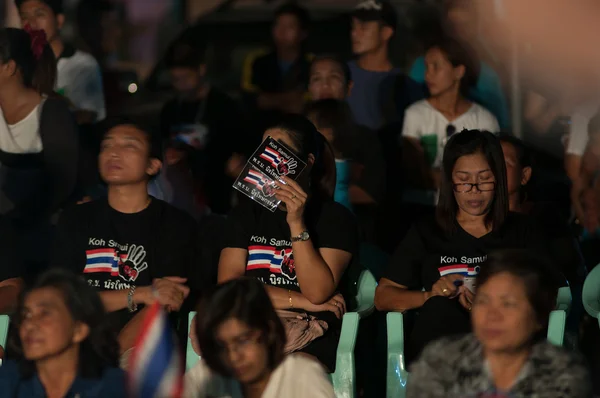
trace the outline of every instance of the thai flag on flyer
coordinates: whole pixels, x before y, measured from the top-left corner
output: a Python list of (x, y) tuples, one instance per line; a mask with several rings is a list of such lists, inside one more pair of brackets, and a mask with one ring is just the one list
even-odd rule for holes
[(130, 359), (128, 372), (129, 396), (133, 398), (177, 398), (181, 397), (183, 390), (183, 377), (184, 373), (183, 358), (180, 352), (176, 337), (169, 323), (166, 313), (159, 303), (155, 302), (151, 307), (149, 307)]
[(247, 182), (260, 188), (261, 188), (265, 185), (266, 180), (265, 176), (261, 173), (255, 170), (249, 169), (248, 174), (244, 177), (243, 181)]
[(259, 155), (259, 157), (269, 162), (275, 167), (277, 167), (281, 161), (278, 152), (273, 149), (269, 147), (264, 148), (264, 152)]

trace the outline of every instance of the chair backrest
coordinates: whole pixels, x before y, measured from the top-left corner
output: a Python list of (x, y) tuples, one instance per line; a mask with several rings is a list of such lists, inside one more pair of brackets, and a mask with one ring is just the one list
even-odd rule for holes
[(186, 371), (190, 369), (196, 365), (196, 363), (202, 358), (194, 351), (189, 333), (193, 320), (196, 314), (196, 311), (190, 311), (188, 318), (188, 337), (186, 349)]
[(587, 311), (589, 315), (600, 320), (600, 265), (596, 265), (589, 273), (585, 280), (582, 293), (582, 299), (585, 310)]
[(364, 269), (361, 274), (358, 281), (358, 290), (356, 298), (357, 303), (357, 307), (355, 312), (359, 312), (361, 316), (367, 315), (374, 310), (374, 302), (375, 292), (377, 285), (375, 278), (372, 273), (368, 269)]
[[(9, 316), (5, 315), (0, 315), (0, 345), (4, 348), (6, 353), (6, 345), (9, 327), (10, 321)], [(0, 365), (2, 364), (2, 360), (0, 358)]]

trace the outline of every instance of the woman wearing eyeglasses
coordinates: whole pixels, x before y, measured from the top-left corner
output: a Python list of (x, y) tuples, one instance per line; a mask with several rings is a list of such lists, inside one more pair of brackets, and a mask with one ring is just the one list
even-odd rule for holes
[[(545, 237), (527, 216), (509, 212), (506, 171), (500, 142), (492, 133), (475, 130), (465, 130), (450, 139), (444, 151), (439, 202), (435, 216), (422, 219), (413, 226), (396, 251), (376, 291), (375, 304), (380, 311), (396, 311), (419, 310), (405, 350), (407, 361), (415, 358), (426, 344), (443, 336), (469, 332), (471, 328), (469, 318), (475, 293), (474, 280), (488, 255), (495, 250), (513, 248), (530, 249), (546, 258)], [(556, 269), (548, 269), (560, 286), (565, 280)]]
[(451, 38), (443, 38), (429, 47), (425, 55), (425, 82), (429, 91), (429, 97), (415, 103), (408, 108), (405, 113), (402, 137), (411, 140), (423, 153), (433, 172), (434, 181), (439, 185), (439, 169), (441, 165), (443, 148), (447, 141), (452, 135), (465, 129), (475, 129), (491, 131), (495, 133), (499, 132), (499, 126), (496, 118), (484, 107), (467, 99), (468, 92), (477, 83), (479, 72), (478, 64), (464, 45)]

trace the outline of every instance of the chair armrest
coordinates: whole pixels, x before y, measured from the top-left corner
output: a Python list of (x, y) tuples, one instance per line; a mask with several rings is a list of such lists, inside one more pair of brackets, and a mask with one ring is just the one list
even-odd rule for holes
[(201, 358), (194, 350), (191, 341), (191, 337), (189, 334), (190, 329), (193, 319), (197, 312), (193, 311), (189, 313), (188, 320), (188, 336), (186, 348), (186, 371), (190, 369), (196, 365), (196, 364)]
[(562, 287), (558, 289), (557, 298), (557, 305), (556, 309), (558, 310), (562, 310), (568, 312), (570, 309), (572, 300), (572, 296), (570, 287), (566, 286), (567, 287)]
[(360, 319), (362, 319), (369, 316), (370, 315), (374, 312), (375, 308), (374, 304), (370, 305), (361, 305), (357, 308), (355, 312), (357, 313)]
[(396, 312), (389, 312), (387, 315), (387, 335), (388, 343), (387, 364), (386, 397), (391, 398), (404, 398), (406, 393), (406, 386), (408, 379), (408, 372), (405, 367), (404, 346), (404, 332), (403, 317), (402, 313)]
[(555, 310), (550, 313), (547, 338), (549, 342), (558, 346), (563, 346), (565, 331), (566, 319), (567, 315), (565, 310)]
[(343, 317), (341, 333), (336, 355), (336, 370), (331, 376), (332, 381), (337, 398), (354, 398), (356, 395), (356, 374), (354, 356), (354, 351), (356, 344), (358, 332), (358, 328), (360, 317), (358, 313), (354, 312), (348, 312)]

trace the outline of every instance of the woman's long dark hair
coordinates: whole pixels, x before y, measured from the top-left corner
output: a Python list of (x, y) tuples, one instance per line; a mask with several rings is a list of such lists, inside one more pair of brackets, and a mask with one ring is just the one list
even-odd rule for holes
[[(17, 311), (14, 321), (18, 327), (21, 323), (21, 318), (23, 311), (24, 300), (29, 293), (35, 290), (45, 288), (52, 288), (58, 290), (63, 296), (64, 301), (74, 321), (86, 324), (89, 328), (89, 336), (80, 343), (79, 365), (79, 375), (85, 378), (100, 378), (104, 370), (109, 367), (118, 367), (119, 355), (119, 344), (114, 333), (106, 321), (106, 314), (101, 300), (97, 292), (80, 276), (64, 270), (53, 269), (43, 274), (29, 287), (21, 294), (18, 303)], [(35, 373), (35, 362), (23, 359), (20, 364), (22, 374), (25, 378), (30, 377)], [(17, 353), (22, 353), (22, 345), (18, 335), (12, 337), (11, 344)]]
[(296, 150), (298, 156), (307, 163), (309, 154), (313, 155), (315, 159), (314, 163), (310, 172), (310, 193), (312, 194), (311, 201), (314, 203), (332, 200), (335, 189), (336, 178), (335, 157), (331, 147), (324, 137), (309, 120), (303, 116), (297, 115), (285, 115), (273, 128), (279, 129), (285, 131), (289, 136)]
[(324, 99), (313, 102), (307, 106), (305, 114), (313, 120), (314, 120), (318, 128), (327, 128), (332, 130), (333, 134), (333, 140), (331, 144), (334, 150), (338, 152), (344, 159), (352, 159), (357, 139), (357, 127), (353, 117), (352, 112), (347, 102), (334, 99)]
[[(51, 48), (47, 42), (42, 45), (41, 53), (36, 57), (32, 48), (32, 40), (31, 35), (24, 30), (13, 28), (4, 28), (0, 30), (0, 62), (5, 63), (10, 61), (14, 61), (18, 70), (21, 72), (24, 86), (35, 89), (41, 94), (52, 95), (54, 90), (56, 79), (56, 60)], [(46, 35), (41, 31), (37, 31), (38, 36), (45, 41), (41, 35)]]
[(286, 336), (284, 328), (278, 316), (262, 283), (255, 278), (241, 278), (221, 284), (203, 298), (199, 306), (196, 318), (196, 332), (203, 357), (209, 367), (214, 371), (224, 376), (231, 377), (230, 371), (223, 361), (219, 343), (216, 336), (217, 329), (225, 322), (230, 319), (235, 319), (246, 324), (249, 328), (261, 331), (261, 339), (267, 346), (269, 362), (269, 368), (274, 369), (283, 361)]
[(494, 176), (496, 181), (494, 197), (489, 211), (485, 218), (486, 225), (494, 230), (500, 228), (508, 215), (509, 209), (506, 169), (502, 150), (499, 139), (490, 132), (475, 130), (464, 130), (459, 133), (455, 133), (446, 144), (443, 155), (441, 184), (438, 205), (436, 209), (437, 221), (441, 228), (448, 233), (453, 233), (456, 229), (456, 217), (458, 213), (458, 206), (454, 193), (452, 175), (456, 162), (460, 157), (480, 153), (485, 157)]

